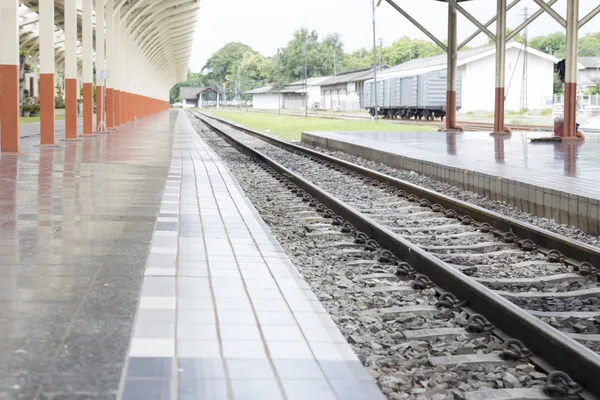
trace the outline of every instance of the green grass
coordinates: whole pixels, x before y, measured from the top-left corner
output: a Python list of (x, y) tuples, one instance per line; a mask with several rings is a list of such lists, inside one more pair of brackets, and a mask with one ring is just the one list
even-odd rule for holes
[(306, 118), (271, 114), (224, 111), (216, 111), (211, 114), (234, 122), (245, 126), (249, 128), (289, 140), (301, 140), (301, 132), (316, 131), (339, 131), (362, 132), (366, 131), (389, 132), (427, 132), (436, 131), (437, 127), (396, 124), (385, 120), (373, 121), (368, 120), (362, 121), (331, 120), (314, 117)]
[[(28, 124), (40, 122), (40, 117), (38, 116), (36, 117), (21, 117), (20, 119), (20, 123), (23, 124)], [(55, 116), (55, 120), (64, 120), (65, 118), (65, 116)]]

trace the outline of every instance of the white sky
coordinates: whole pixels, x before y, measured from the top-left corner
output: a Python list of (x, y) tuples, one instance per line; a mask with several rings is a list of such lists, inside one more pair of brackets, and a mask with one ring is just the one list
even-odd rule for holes
[[(201, 0), (200, 13), (190, 65), (192, 71), (199, 72), (209, 57), (228, 42), (237, 41), (244, 43), (266, 56), (274, 55), (279, 47), (284, 47), (292, 37), (293, 32), (302, 27), (317, 30), (321, 37), (331, 33), (340, 33), (347, 52), (372, 45), (371, 0)], [(447, 38), (447, 4), (431, 0), (394, 0), (442, 41)], [(383, 38), (385, 46), (404, 36), (427, 39), (425, 35), (383, 0), (377, 11), (377, 38)], [(496, 0), (476, 0), (463, 3), (464, 8), (485, 24), (496, 12)], [(563, 28), (546, 12), (529, 26), (529, 37), (556, 32)], [(514, 29), (523, 19), (523, 8), (527, 5), (530, 15), (540, 8), (531, 0), (522, 0), (508, 13), (507, 25)], [(459, 13), (458, 20), (459, 24), (458, 35), (460, 42), (476, 30), (475, 26)], [(598, 0), (580, 0), (580, 19), (598, 5)], [(600, 30), (600, 14), (582, 29), (580, 34)], [(567, 0), (559, 0), (553, 7), (563, 18), (566, 14)], [(480, 34), (470, 46), (479, 45), (487, 41), (486, 34)], [(494, 34), (495, 24), (489, 28)]]

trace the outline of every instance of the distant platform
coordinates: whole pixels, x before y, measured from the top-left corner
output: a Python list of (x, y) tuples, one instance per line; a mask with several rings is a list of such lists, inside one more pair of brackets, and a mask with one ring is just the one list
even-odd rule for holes
[(558, 222), (573, 225), (591, 234), (600, 234), (599, 213), (600, 185), (598, 185), (600, 168), (600, 133), (587, 133), (585, 143), (531, 143), (530, 139), (551, 136), (545, 132), (519, 132), (507, 137), (494, 137), (482, 132), (448, 133), (434, 132), (309, 132), (302, 135), (302, 143), (337, 151), (342, 151), (397, 168), (412, 170), (494, 199), (504, 201), (536, 215), (554, 219)]

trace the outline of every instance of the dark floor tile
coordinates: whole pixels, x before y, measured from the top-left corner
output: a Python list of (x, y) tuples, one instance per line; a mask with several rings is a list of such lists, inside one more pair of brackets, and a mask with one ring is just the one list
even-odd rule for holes
[(173, 363), (173, 359), (169, 358), (159, 358), (145, 357), (143, 358), (135, 357), (129, 359), (127, 373), (127, 378), (155, 378), (170, 379), (173, 373), (172, 369)]
[(122, 400), (170, 400), (171, 394), (171, 380), (145, 379), (128, 379), (125, 383)]

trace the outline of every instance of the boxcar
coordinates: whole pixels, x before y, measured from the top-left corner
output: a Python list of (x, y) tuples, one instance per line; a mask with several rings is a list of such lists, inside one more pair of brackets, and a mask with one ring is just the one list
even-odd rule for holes
[[(447, 72), (445, 69), (414, 75), (409, 75), (403, 70), (393, 75), (385, 75), (377, 82), (378, 90), (378, 96), (377, 109), (378, 115), (388, 118), (394, 118), (411, 119), (409, 118), (432, 120), (436, 118), (443, 118), (446, 114)], [(374, 99), (374, 80), (365, 81), (363, 107), (374, 116), (376, 111)], [(457, 109), (461, 108), (462, 76), (458, 72), (457, 79)]]

